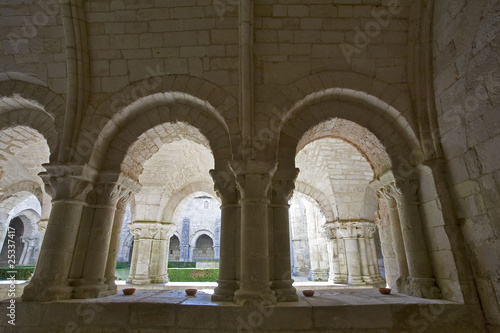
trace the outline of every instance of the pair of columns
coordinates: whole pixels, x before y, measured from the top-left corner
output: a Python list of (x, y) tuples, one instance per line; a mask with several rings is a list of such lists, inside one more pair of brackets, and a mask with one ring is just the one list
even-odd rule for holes
[(383, 282), (379, 269), (374, 238), (373, 237), (376, 231), (376, 226), (374, 222), (364, 221), (338, 221), (325, 223), (325, 228), (328, 238), (328, 248), (330, 256), (330, 277), (334, 283), (343, 284), (349, 283), (354, 285), (363, 284), (374, 284)]
[(288, 203), (294, 188), (294, 181), (298, 174), (298, 169), (276, 171), (277, 163), (250, 161), (234, 161), (229, 164), (230, 172), (210, 170), (215, 184), (215, 189), (222, 201), (221, 210), (221, 232), (220, 263), (218, 285), (211, 299), (217, 301), (233, 301), (238, 304), (253, 302), (272, 304), (277, 302), (294, 301), (298, 299), (291, 275)]
[(387, 204), (389, 209), (389, 216), (390, 231), (392, 235), (394, 250), (396, 254), (399, 276), (397, 282), (397, 287), (400, 292), (418, 297), (429, 298), (441, 298), (441, 293), (434, 278), (429, 254), (427, 248), (424, 232), (420, 217), (420, 211), (419, 204), (416, 194), (419, 186), (413, 181), (401, 182), (397, 184), (392, 180), (386, 180), (381, 176), (381, 180), (377, 181), (378, 190), (377, 193), (380, 200), (384, 200)]
[(22, 299), (28, 301), (43, 301), (73, 298), (89, 298), (100, 297), (116, 293), (115, 276), (116, 259), (118, 252), (121, 228), (126, 206), (132, 190), (137, 191), (139, 184), (117, 173), (98, 175), (96, 171), (87, 167), (60, 165), (45, 165), (47, 172), (40, 174), (46, 185), (47, 191), (52, 197), (53, 204), (36, 269), (30, 283), (25, 287)]
[(136, 221), (130, 225), (130, 230), (134, 237), (134, 244), (131, 261), (130, 273), (127, 282), (135, 284), (165, 283), (169, 282), (168, 275), (168, 266), (169, 244), (171, 238), (176, 229), (175, 225), (171, 223), (163, 223), (151, 221)]

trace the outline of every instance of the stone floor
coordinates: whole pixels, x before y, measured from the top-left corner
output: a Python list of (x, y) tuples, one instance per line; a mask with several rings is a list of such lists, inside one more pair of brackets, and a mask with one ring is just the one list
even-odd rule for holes
[[(238, 306), (229, 302), (212, 302), (209, 297), (213, 290), (211, 286), (202, 289), (194, 296), (186, 296), (184, 290), (139, 289), (132, 296), (125, 296), (121, 293), (106, 298), (87, 300), (71, 300), (40, 303), (24, 303), (18, 299), (16, 303), (16, 326), (9, 325), (3, 318), (0, 324), (0, 332), (52, 333), (61, 332), (109, 333), (128, 332), (141, 333), (172, 332), (179, 333), (198, 332), (202, 333), (257, 332), (312, 332), (316, 333), (339, 332), (451, 332), (456, 333), (485, 332), (481, 312), (477, 306), (469, 306), (448, 301), (422, 299), (398, 294), (382, 295), (374, 288), (349, 288), (316, 290), (314, 297), (304, 297), (299, 291), (299, 301), (266, 307), (250, 306)], [(0, 302), (0, 316), (6, 319), (8, 299)]]

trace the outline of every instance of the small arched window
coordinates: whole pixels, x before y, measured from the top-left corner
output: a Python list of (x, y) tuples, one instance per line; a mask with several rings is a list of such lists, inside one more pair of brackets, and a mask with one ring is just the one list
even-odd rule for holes
[(207, 200), (204, 202), (204, 209), (208, 209), (208, 206), (209, 204)]

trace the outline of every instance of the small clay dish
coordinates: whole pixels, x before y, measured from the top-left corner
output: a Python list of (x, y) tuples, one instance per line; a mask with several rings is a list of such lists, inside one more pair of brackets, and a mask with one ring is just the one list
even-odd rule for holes
[(197, 289), (185, 289), (186, 294), (189, 296), (193, 296), (197, 293)]
[(314, 290), (303, 290), (302, 292), (304, 296), (308, 297), (312, 297), (314, 294)]
[(379, 288), (379, 292), (382, 294), (386, 294), (387, 295), (391, 293), (391, 288)]
[(122, 290), (123, 294), (126, 295), (130, 295), (134, 294), (134, 293), (136, 289), (134, 288), (126, 288)]

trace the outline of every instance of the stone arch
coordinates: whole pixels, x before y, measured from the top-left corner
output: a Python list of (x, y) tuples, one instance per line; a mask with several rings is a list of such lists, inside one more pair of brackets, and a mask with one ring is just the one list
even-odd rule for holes
[(105, 125), (95, 144), (90, 161), (91, 166), (101, 170), (122, 171), (128, 173), (131, 178), (136, 179), (141, 170), (122, 170), (122, 164), (130, 149), (135, 145), (142, 144), (144, 149), (140, 149), (144, 154), (139, 159), (146, 160), (152, 156), (155, 151), (148, 150), (148, 146), (154, 145), (154, 141), (163, 137), (154, 130), (166, 123), (187, 127), (183, 129), (183, 133), (187, 131), (191, 133), (179, 135), (197, 142), (208, 144), (213, 152), (216, 165), (231, 159), (231, 147), (227, 125), (216, 109), (207, 102), (186, 93), (172, 92), (154, 94), (137, 100), (117, 114)]
[(162, 214), (160, 221), (165, 221), (175, 223), (177, 222), (178, 215), (183, 205), (189, 201), (197, 196), (205, 194), (211, 197), (220, 202), (220, 200), (215, 193), (213, 185), (208, 182), (203, 181), (189, 184), (185, 186), (180, 190), (176, 193), (169, 197), (164, 199), (160, 208), (160, 214)]
[[(178, 232), (174, 232), (174, 234), (170, 237), (169, 246), (169, 261), (176, 261), (180, 260), (180, 235)], [(175, 244), (175, 239), (177, 239), (177, 244)]]
[[(102, 155), (112, 140), (129, 121), (134, 120), (142, 113), (152, 111), (156, 108), (163, 107), (163, 111), (174, 109), (173, 113), (161, 112), (160, 120), (158, 112), (150, 112), (148, 117), (165, 122), (180, 122), (185, 121), (197, 128), (209, 139), (212, 148), (219, 148), (228, 156), (234, 153), (231, 147), (235, 147), (240, 140), (237, 113), (237, 99), (227, 91), (206, 80), (199, 78), (182, 75), (169, 75), (167, 76), (154, 76), (134, 83), (117, 92), (109, 99), (97, 107), (95, 113), (85, 118), (83, 128), (89, 128), (82, 136), (85, 140), (92, 140), (93, 147), (100, 147), (102, 151), (93, 150), (90, 159), (91, 165), (99, 165), (103, 159)], [(219, 132), (219, 142), (214, 141), (217, 137), (216, 133), (207, 134), (212, 131)], [(193, 117), (191, 123), (188, 117)]]
[(25, 237), (36, 236), (38, 233), (38, 226), (37, 224), (40, 219), (41, 215), (36, 210), (32, 209), (25, 209), (13, 215), (12, 219), (19, 217), (23, 223), (24, 225), (24, 232), (23, 236)]
[[(7, 223), (20, 212), (27, 209), (30, 209), (37, 213), (41, 217), (41, 203), (38, 197), (29, 191), (23, 190), (24, 191), (19, 191), (0, 202), (0, 218), (5, 220), (4, 222)], [(36, 204), (29, 204), (25, 207), (19, 207), (20, 204), (28, 200), (30, 197), (34, 197), (37, 201)], [(0, 225), (3, 221), (0, 220)]]
[(65, 109), (65, 101), (63, 97), (50, 89), (47, 84), (33, 77), (23, 73), (15, 72), (7, 72), (5, 73), (0, 73), (0, 130), (17, 125), (30, 127), (36, 130), (44, 136), (50, 148), (51, 154), (51, 160), (55, 160), (58, 142), (61, 134), (59, 130), (63, 128)]
[[(210, 231), (205, 229), (201, 229), (196, 232), (195, 233), (191, 238), (191, 242), (190, 246), (192, 253), (191, 257), (194, 262), (195, 258), (195, 253), (197, 248), (198, 240), (205, 236), (206, 237), (210, 238), (212, 242), (212, 250), (215, 244), (215, 236)], [(209, 258), (213, 260), (213, 257)], [(215, 257), (215, 252), (214, 255)]]
[(387, 153), (385, 148), (375, 135), (365, 128), (353, 122), (344, 119), (334, 118), (323, 122), (309, 129), (298, 142), (296, 154), (306, 146), (306, 145), (314, 141), (329, 137), (340, 139), (355, 147), (360, 153), (370, 164), (376, 177), (384, 173), (392, 167), (392, 163), (390, 158)]
[(0, 202), (1, 202), (14, 195), (20, 192), (26, 192), (30, 193), (36, 197), (39, 201), (42, 206), (44, 205), (43, 198), (43, 190), (40, 184), (36, 182), (29, 180), (24, 181), (13, 184), (8, 187), (4, 189), (0, 189)]
[(390, 157), (393, 165), (402, 158), (408, 157), (410, 153), (421, 152), (418, 140), (406, 119), (392, 106), (377, 98), (364, 92), (343, 88), (329, 88), (308, 95), (303, 99), (295, 103), (285, 114), (280, 125), (280, 133), (278, 151), (278, 160), (281, 167), (288, 167), (294, 165), (293, 157), (297, 151), (298, 143), (307, 131), (323, 122), (338, 118), (353, 122), (373, 133), (386, 148), (387, 153)]
[(323, 212), (327, 221), (332, 221), (336, 220), (338, 215), (332, 207), (335, 207), (335, 202), (331, 202), (325, 194), (321, 191), (304, 182), (296, 181), (295, 184), (295, 190), (303, 195), (310, 197), (312, 200), (316, 201)]
[(200, 236), (204, 235), (204, 234), (211, 238), (213, 240), (215, 239), (215, 235), (210, 231), (207, 229), (200, 229), (194, 233), (190, 239), (191, 244), (190, 245), (195, 248), (196, 242)]

